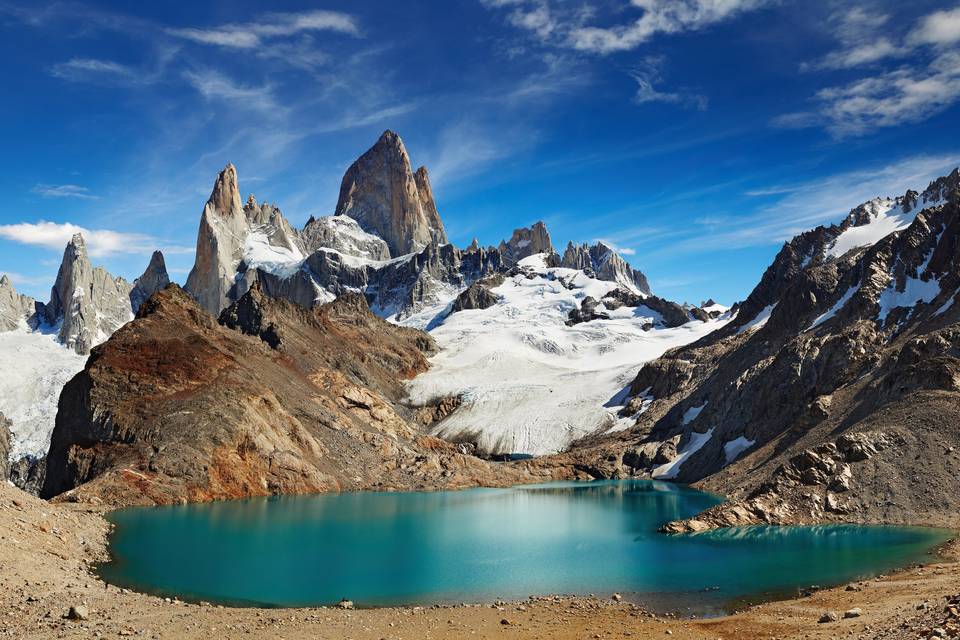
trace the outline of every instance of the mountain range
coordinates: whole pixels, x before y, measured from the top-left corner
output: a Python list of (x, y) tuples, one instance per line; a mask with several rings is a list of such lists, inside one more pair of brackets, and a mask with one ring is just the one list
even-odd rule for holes
[(182, 288), (170, 282), (159, 251), (133, 285), (91, 265), (81, 236), (70, 241), (48, 303), (19, 296), (8, 279), (0, 280), (0, 361), (6, 365), (0, 407), (11, 436), (0, 438), (12, 481), (44, 496), (127, 504), (197, 501), (254, 495), (380, 488), (405, 489), (500, 485), (560, 478), (646, 477), (701, 485), (731, 500), (692, 519), (667, 525), (672, 532), (760, 522), (780, 524), (837, 520), (956, 524), (958, 519), (960, 354), (958, 344), (960, 172), (942, 177), (922, 190), (860, 204), (841, 223), (804, 232), (785, 244), (748, 297), (730, 308), (708, 301), (696, 307), (654, 296), (646, 277), (606, 243), (569, 244), (559, 253), (542, 221), (493, 246), (456, 247), (448, 241), (426, 169), (413, 167), (400, 137), (389, 130), (345, 172), (335, 212), (294, 228), (275, 205), (241, 198), (237, 170), (231, 163), (219, 174), (200, 217), (195, 264)]

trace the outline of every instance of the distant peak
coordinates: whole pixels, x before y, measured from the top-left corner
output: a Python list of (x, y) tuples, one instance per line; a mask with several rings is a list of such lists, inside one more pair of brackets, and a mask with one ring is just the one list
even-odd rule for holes
[(216, 180), (208, 202), (213, 205), (221, 215), (228, 214), (240, 209), (240, 198), (238, 186), (238, 178), (236, 168), (232, 163), (228, 163), (226, 167), (219, 173)]
[(82, 233), (78, 232), (78, 233), (73, 234), (69, 244), (73, 245), (77, 247), (85, 247), (85, 241), (83, 237)]
[(12, 283), (7, 274), (3, 274), (0, 278), (0, 286), (7, 287), (12, 287)]

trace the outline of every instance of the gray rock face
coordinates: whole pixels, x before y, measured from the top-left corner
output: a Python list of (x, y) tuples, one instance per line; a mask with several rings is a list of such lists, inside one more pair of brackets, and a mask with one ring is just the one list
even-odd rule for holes
[(9, 277), (4, 274), (0, 279), (0, 332), (15, 330), (25, 321), (30, 321), (35, 312), (35, 304), (33, 298), (17, 293)]
[(207, 311), (216, 315), (232, 301), (231, 294), (237, 269), (243, 257), (243, 248), (251, 227), (240, 198), (236, 168), (229, 163), (218, 177), (203, 211), (197, 241), (195, 264), (186, 281), (185, 290)]
[(434, 240), (444, 244), (448, 241), (435, 204), (426, 169), (422, 167), (414, 173), (406, 150), (399, 136), (386, 130), (375, 145), (350, 166), (343, 178), (335, 214), (348, 216), (356, 220), (364, 230), (380, 237), (386, 241), (392, 256), (400, 256), (421, 250)]
[(554, 250), (548, 230), (541, 220), (528, 228), (521, 228), (515, 229), (509, 241), (500, 241), (499, 250), (503, 257), (504, 263), (508, 266), (512, 266), (527, 257), (541, 253), (553, 254)]
[(143, 302), (156, 292), (166, 287), (170, 282), (163, 255), (160, 251), (155, 251), (144, 273), (134, 281), (133, 289), (130, 294), (131, 309), (135, 315)]
[(562, 267), (576, 269), (591, 270), (598, 279), (615, 282), (645, 295), (650, 295), (651, 291), (646, 276), (638, 270), (634, 269), (611, 247), (600, 241), (592, 246), (585, 244), (575, 246), (572, 242), (567, 245), (560, 263)]
[(130, 298), (133, 287), (122, 278), (115, 278), (102, 268), (91, 266), (82, 234), (75, 234), (67, 246), (49, 302), (44, 308), (45, 320), (50, 325), (60, 324), (59, 337), (60, 341), (80, 354), (87, 354), (93, 346), (105, 340), (120, 326), (132, 319)]

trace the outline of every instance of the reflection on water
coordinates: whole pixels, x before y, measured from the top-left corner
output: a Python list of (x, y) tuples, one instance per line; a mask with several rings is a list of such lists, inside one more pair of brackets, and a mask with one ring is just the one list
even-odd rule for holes
[(836, 526), (795, 528), (755, 527), (669, 537), (655, 531), (664, 522), (690, 516), (719, 502), (715, 496), (667, 483), (644, 481), (557, 483), (512, 488), (428, 493), (361, 493), (255, 499), (199, 505), (121, 510), (108, 516), (118, 525), (110, 545), (114, 560), (100, 569), (104, 578), (116, 584), (197, 599), (289, 606), (332, 603), (346, 596), (361, 606), (487, 600), (550, 593), (606, 593), (665, 594), (669, 608), (682, 601), (707, 608), (735, 598), (851, 579), (921, 560), (928, 549), (946, 537), (944, 532), (906, 528)]

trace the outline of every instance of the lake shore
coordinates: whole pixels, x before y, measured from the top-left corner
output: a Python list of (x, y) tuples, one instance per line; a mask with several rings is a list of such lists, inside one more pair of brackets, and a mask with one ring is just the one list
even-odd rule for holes
[[(51, 504), (3, 484), (0, 495), (0, 637), (27, 638), (133, 637), (152, 638), (328, 638), (332, 639), (509, 638), (707, 638), (916, 638), (943, 620), (944, 597), (960, 593), (960, 544), (948, 542), (926, 566), (909, 568), (862, 583), (819, 591), (806, 597), (751, 606), (737, 614), (707, 620), (681, 619), (650, 614), (637, 605), (612, 600), (607, 593), (597, 598), (541, 597), (502, 605), (346, 610), (331, 608), (295, 609), (239, 609), (177, 602), (123, 590), (102, 582), (91, 569), (107, 557), (108, 522), (102, 517), (105, 509), (75, 504)], [(819, 619), (827, 610), (841, 615), (850, 609), (860, 609), (861, 616), (822, 624)], [(85, 619), (65, 619), (71, 607), (78, 608)]]

